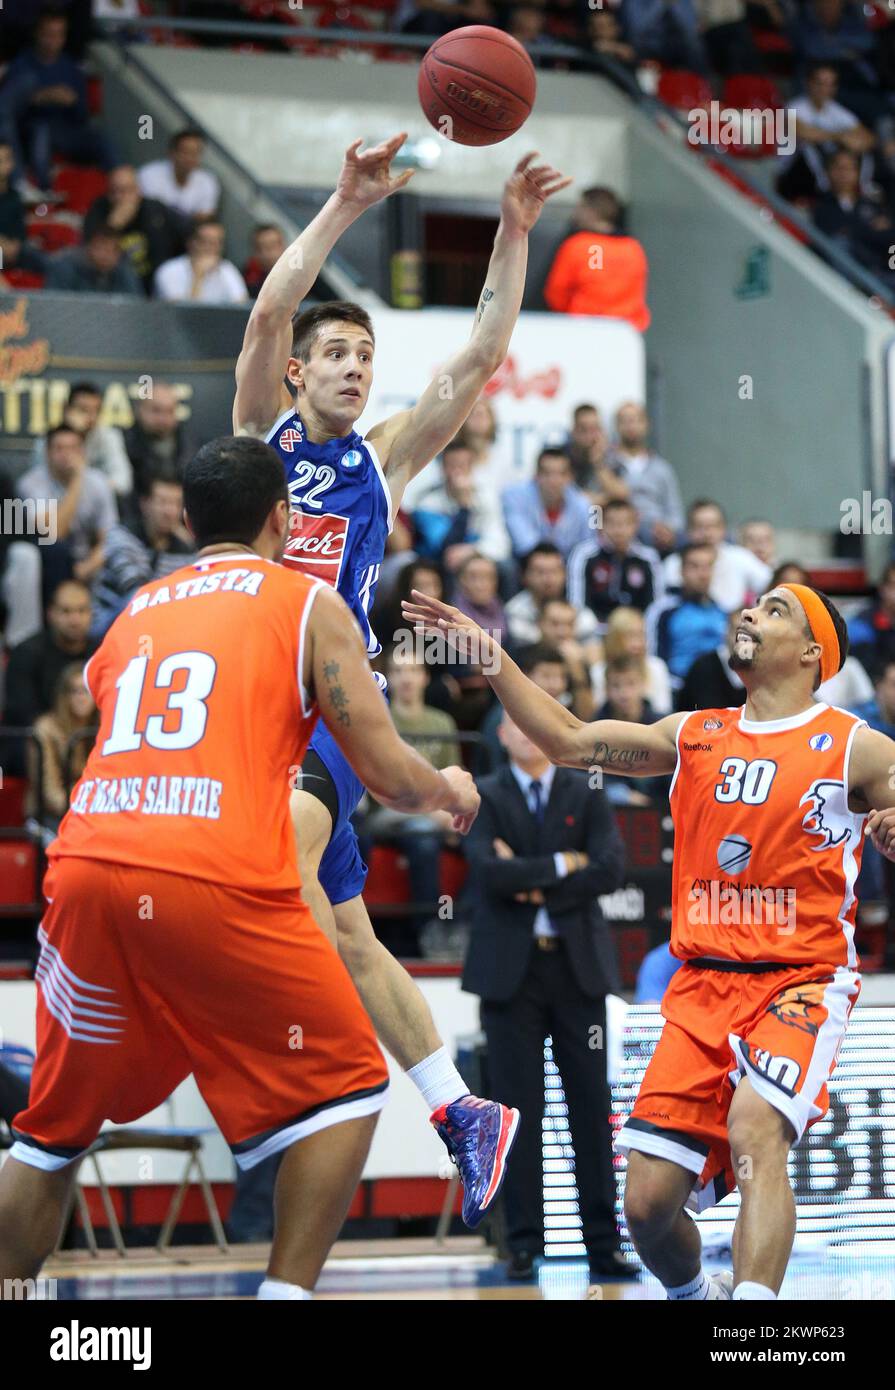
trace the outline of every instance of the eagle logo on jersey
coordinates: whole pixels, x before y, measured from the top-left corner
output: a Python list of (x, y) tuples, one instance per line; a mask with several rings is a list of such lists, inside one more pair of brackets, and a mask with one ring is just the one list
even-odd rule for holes
[(802, 828), (807, 834), (822, 836), (821, 842), (811, 846), (812, 850), (819, 851), (836, 847), (847, 840), (851, 832), (851, 825), (842, 823), (842, 811), (831, 804), (835, 797), (840, 803), (840, 807), (845, 806), (845, 790), (843, 782), (829, 779), (817, 779), (801, 798), (799, 804), (812, 803), (802, 820)]
[(820, 1022), (813, 1019), (809, 1011), (823, 1004), (824, 991), (827, 986), (823, 983), (795, 986), (776, 998), (769, 1007), (768, 1012), (784, 1024), (805, 1032), (812, 1036), (816, 1036), (819, 1030)]

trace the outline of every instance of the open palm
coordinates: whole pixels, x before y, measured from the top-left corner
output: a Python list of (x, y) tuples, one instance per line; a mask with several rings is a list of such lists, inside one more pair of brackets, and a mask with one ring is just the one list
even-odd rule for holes
[(501, 205), (501, 216), (505, 223), (522, 232), (529, 232), (538, 218), (547, 198), (567, 187), (572, 183), (571, 177), (564, 177), (558, 170), (547, 164), (533, 164), (534, 160), (538, 157), (536, 152), (530, 152), (521, 159), (505, 185)]
[(335, 193), (344, 201), (363, 208), (369, 207), (405, 186), (413, 176), (413, 170), (408, 170), (396, 176), (392, 176), (390, 166), (392, 160), (407, 138), (405, 131), (361, 153), (362, 138), (355, 141), (347, 148)]

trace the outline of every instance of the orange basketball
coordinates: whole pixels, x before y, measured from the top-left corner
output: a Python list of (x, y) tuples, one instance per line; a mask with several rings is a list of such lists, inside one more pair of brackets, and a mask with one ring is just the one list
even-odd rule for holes
[(520, 42), (496, 28), (482, 25), (471, 25), (457, 29), (438, 39), (425, 53), (419, 70), (418, 89), (421, 106), (430, 124), (448, 139), (464, 145), (485, 146), (500, 142), (518, 130), (532, 111), (536, 90), (536, 74), (530, 58)]

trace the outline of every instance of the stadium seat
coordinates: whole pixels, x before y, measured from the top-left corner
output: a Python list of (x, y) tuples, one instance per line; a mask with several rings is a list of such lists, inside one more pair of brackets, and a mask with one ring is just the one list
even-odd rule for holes
[(409, 884), (406, 860), (394, 849), (381, 845), (375, 845), (369, 855), (367, 880), (363, 896), (367, 907), (372, 909), (405, 904), (410, 900)]
[(783, 106), (783, 97), (777, 85), (772, 79), (760, 74), (741, 74), (726, 78), (724, 84), (722, 98), (724, 105), (746, 109), (776, 109)]
[(23, 833), (22, 837), (0, 838), (0, 912), (7, 916), (11, 915), (19, 908), (23, 913), (33, 908), (36, 900), (38, 864), (38, 847)]
[(25, 798), (27, 790), (27, 779), (20, 777), (4, 776), (0, 781), (0, 827), (9, 828), (19, 828), (23, 826), (25, 818)]
[(98, 116), (103, 112), (103, 91), (102, 80), (97, 76), (89, 76), (87, 80), (87, 97), (88, 109), (91, 115)]
[(712, 90), (708, 81), (698, 74), (684, 69), (662, 69), (660, 74), (657, 95), (665, 104), (682, 111), (707, 107), (713, 98)]
[(54, 191), (60, 194), (65, 200), (65, 208), (84, 215), (93, 202), (106, 191), (107, 177), (104, 172), (94, 166), (84, 166), (62, 165), (55, 172), (52, 186)]
[(3, 271), (3, 277), (10, 288), (23, 291), (43, 289), (45, 278), (42, 274), (16, 269)]
[(80, 229), (69, 222), (34, 217), (28, 220), (28, 229), (29, 239), (36, 241), (42, 250), (48, 253), (52, 253), (80, 243), (81, 239)]

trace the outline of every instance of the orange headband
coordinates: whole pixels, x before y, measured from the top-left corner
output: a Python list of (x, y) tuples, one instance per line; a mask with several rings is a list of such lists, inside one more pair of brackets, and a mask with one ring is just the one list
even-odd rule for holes
[(833, 622), (823, 602), (811, 588), (797, 583), (783, 583), (776, 587), (788, 590), (796, 596), (805, 611), (813, 638), (822, 648), (820, 665), (821, 683), (825, 682), (838, 672), (840, 665), (840, 651), (839, 642)]

